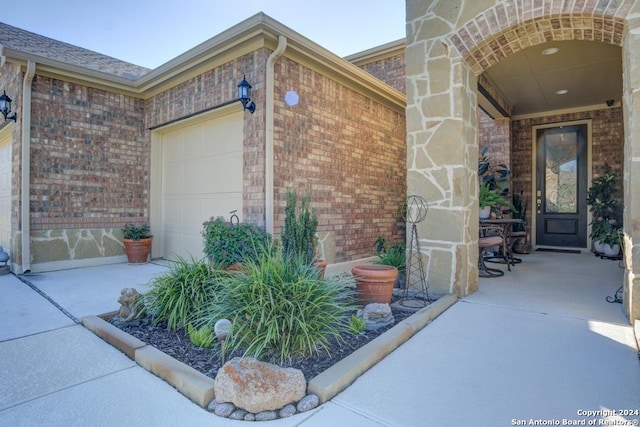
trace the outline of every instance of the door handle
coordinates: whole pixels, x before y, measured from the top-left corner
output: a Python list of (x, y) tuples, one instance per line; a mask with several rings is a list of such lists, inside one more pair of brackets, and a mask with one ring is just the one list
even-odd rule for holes
[(537, 208), (537, 213), (540, 214), (541, 214), (541, 208), (542, 202), (541, 198), (537, 198), (536, 202)]

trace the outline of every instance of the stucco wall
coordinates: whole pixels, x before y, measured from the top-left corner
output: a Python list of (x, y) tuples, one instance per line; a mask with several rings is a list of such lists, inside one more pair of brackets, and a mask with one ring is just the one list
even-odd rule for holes
[[(373, 101), (333, 80), (287, 58), (281, 58), (276, 64), (274, 140), (276, 235), (283, 224), (286, 189), (294, 189), (300, 194), (309, 194), (319, 219), (318, 231), (332, 234), (336, 246), (335, 261), (340, 262), (373, 255), (374, 240), (381, 234), (390, 241), (401, 241), (404, 236), (398, 213), (406, 193), (406, 167), (405, 122), (404, 115)], [(287, 105), (284, 100), (286, 92), (294, 89), (299, 94), (299, 104), (292, 106)]]

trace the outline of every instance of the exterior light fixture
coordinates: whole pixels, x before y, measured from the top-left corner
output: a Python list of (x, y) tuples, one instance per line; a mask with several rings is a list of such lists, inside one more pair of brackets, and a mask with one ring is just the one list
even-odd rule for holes
[(221, 343), (221, 347), (222, 363), (224, 366), (225, 362), (225, 354), (226, 352), (225, 341), (227, 337), (231, 332), (232, 324), (228, 319), (219, 319), (214, 325), (214, 333)]
[(256, 108), (255, 104), (250, 98), (250, 90), (252, 86), (248, 83), (245, 75), (242, 81), (237, 85), (238, 91), (238, 98), (242, 104), (244, 109), (248, 111), (253, 114)]
[(568, 90), (566, 89), (559, 89), (561, 90), (557, 90), (555, 93), (559, 95), (563, 95), (568, 93)]
[(542, 51), (542, 55), (552, 55), (558, 53), (560, 49), (556, 47), (551, 47), (553, 48), (549, 48)]
[(11, 105), (12, 101), (11, 98), (6, 95), (6, 91), (3, 90), (3, 94), (0, 97), (0, 111), (4, 117), (5, 121), (8, 120), (14, 120), (14, 122), (17, 122), (17, 117), (15, 112), (12, 116), (8, 116), (11, 111)]

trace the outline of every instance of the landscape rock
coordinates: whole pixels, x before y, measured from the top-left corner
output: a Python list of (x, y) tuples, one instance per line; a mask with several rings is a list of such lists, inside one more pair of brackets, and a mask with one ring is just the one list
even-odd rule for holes
[(368, 331), (374, 330), (396, 323), (389, 304), (375, 303), (370, 303), (365, 306), (364, 309), (358, 311), (356, 314), (364, 320)]
[(214, 410), (214, 414), (215, 414), (221, 417), (229, 417), (236, 409), (236, 408), (233, 404), (229, 403), (219, 403), (215, 406)]
[(278, 412), (279, 417), (281, 418), (285, 418), (293, 415), (296, 414), (296, 406), (292, 404), (289, 404), (285, 406)]
[(218, 404), (218, 403), (214, 398), (208, 405), (206, 409), (210, 412), (214, 412), (215, 408)]
[(249, 412), (249, 413), (246, 414), (244, 418), (244, 421), (256, 421), (255, 414)]
[(284, 368), (271, 364), (258, 361), (252, 358), (243, 358), (237, 357), (227, 362), (219, 371), (215, 379), (214, 390), (217, 402), (231, 402), (237, 407), (257, 414), (267, 411), (275, 411), (291, 403), (297, 402), (305, 396), (306, 382), (302, 371), (292, 368)]
[(298, 412), (302, 413), (310, 410), (316, 408), (319, 404), (319, 398), (315, 393), (307, 395), (299, 401), (296, 408)]
[(268, 421), (277, 419), (277, 415), (276, 411), (270, 410), (268, 411), (264, 411), (256, 414), (255, 417), (255, 421)]
[(230, 419), (237, 420), (245, 420), (245, 416), (249, 413), (245, 410), (241, 409), (237, 409), (231, 413), (228, 418)]

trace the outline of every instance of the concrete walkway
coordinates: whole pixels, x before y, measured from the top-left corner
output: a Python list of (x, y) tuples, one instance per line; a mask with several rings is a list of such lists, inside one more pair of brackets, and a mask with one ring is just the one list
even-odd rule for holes
[[(352, 386), (313, 412), (262, 424), (266, 426), (493, 426), (530, 425), (539, 420), (549, 425), (563, 425), (563, 419), (581, 422), (628, 421), (640, 420), (640, 415), (620, 416), (605, 413), (621, 409), (640, 410), (640, 366), (632, 330), (621, 311), (621, 305), (605, 303), (605, 297), (614, 293), (623, 275), (616, 262), (600, 260), (589, 254), (536, 253), (523, 256), (524, 262), (500, 278), (481, 280), (479, 292), (464, 298), (359, 379)], [(30, 275), (23, 278), (30, 286), (12, 275), (0, 276), (3, 307), (0, 311), (0, 425), (23, 426), (103, 426), (122, 425), (155, 426), (240, 426), (248, 423), (224, 420), (206, 412), (74, 321), (83, 316), (116, 310), (118, 293), (122, 287), (135, 287), (143, 291), (150, 278), (166, 269), (165, 265), (151, 264), (136, 266), (123, 264)], [(599, 416), (586, 416), (586, 411), (601, 411)]]

